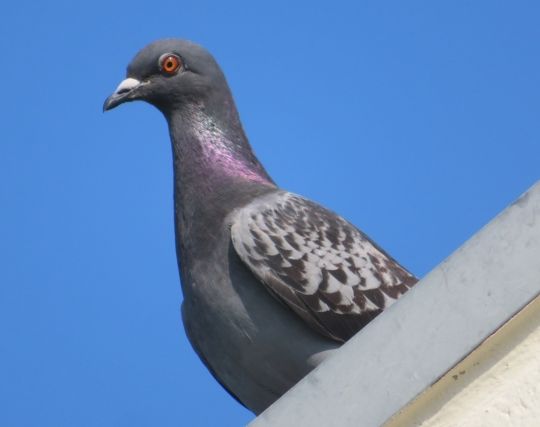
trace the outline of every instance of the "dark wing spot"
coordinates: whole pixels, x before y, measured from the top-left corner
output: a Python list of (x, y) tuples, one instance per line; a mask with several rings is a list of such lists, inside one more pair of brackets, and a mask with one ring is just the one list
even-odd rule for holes
[(385, 307), (384, 298), (384, 297), (380, 290), (376, 289), (370, 289), (364, 291), (364, 295), (379, 308), (383, 309)]
[(354, 296), (353, 300), (362, 311), (365, 309), (366, 301), (364, 294), (356, 288), (354, 290)]
[(377, 267), (379, 267), (380, 261), (378, 258), (369, 253), (368, 252), (368, 256), (372, 264), (376, 266)]
[(346, 274), (341, 267), (341, 266), (334, 270), (328, 270), (329, 273), (340, 282), (344, 284), (348, 283), (347, 282), (347, 275), (346, 275)]
[(267, 234), (277, 247), (283, 247), (283, 241), (281, 237), (274, 234)]
[(319, 291), (325, 292), (328, 288), (328, 278), (329, 280), (328, 270), (324, 269), (321, 269), (322, 277), (321, 281), (319, 284)]
[(255, 267), (261, 267), (259, 266), (263, 265), (263, 261), (259, 260), (256, 259), (248, 255), (247, 255), (249, 262), (249, 263)]
[(276, 255), (266, 255), (266, 262), (270, 268), (276, 271), (280, 271), (283, 267), (283, 260), (282, 255), (278, 254)]
[(286, 234), (284, 237), (288, 244), (296, 250), (299, 251), (300, 249), (300, 247), (296, 242), (293, 234)]
[(287, 260), (292, 266), (294, 268), (302, 272), (305, 272), (305, 262), (301, 259), (294, 259), (288, 258)]
[(372, 268), (370, 269), (373, 275), (378, 282), (382, 284), (383, 283), (384, 283), (382, 276), (379, 270), (375, 268)]
[(284, 267), (282, 274), (280, 271), (279, 276), (285, 283), (293, 288), (298, 291), (303, 293), (305, 290), (305, 285), (307, 285), (307, 280), (306, 280), (302, 271), (296, 268), (292, 267)]
[(336, 308), (341, 305), (342, 300), (342, 296), (340, 292), (339, 291), (331, 293), (321, 292), (319, 297), (329, 305), (331, 309)]
[(255, 246), (254, 247), (255, 251), (259, 254), (263, 256), (267, 256), (268, 252), (268, 245), (267, 245), (260, 240), (256, 239), (254, 239)]

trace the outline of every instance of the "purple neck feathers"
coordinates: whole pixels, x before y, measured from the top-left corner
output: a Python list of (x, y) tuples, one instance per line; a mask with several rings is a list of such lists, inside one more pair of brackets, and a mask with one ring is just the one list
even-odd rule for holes
[(174, 167), (176, 221), (182, 232), (187, 233), (194, 227), (208, 227), (212, 224), (218, 225), (231, 210), (248, 202), (252, 196), (276, 189), (276, 186), (252, 151), (243, 131), (235, 109), (221, 123), (206, 113), (204, 107), (191, 104), (167, 117), (173, 147)]
[(254, 154), (247, 140), (236, 115), (226, 127), (222, 126), (215, 120), (206, 114), (203, 107), (190, 105), (169, 119), (169, 125), (175, 158), (175, 165), (180, 168), (180, 177), (187, 173), (186, 179), (193, 174), (203, 181), (210, 181), (217, 180), (217, 183), (238, 182), (252, 182), (264, 185), (274, 185), (272, 180)]

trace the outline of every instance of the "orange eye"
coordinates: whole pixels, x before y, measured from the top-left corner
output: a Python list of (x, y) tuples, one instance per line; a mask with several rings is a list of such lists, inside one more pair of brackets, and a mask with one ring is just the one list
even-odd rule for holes
[(181, 61), (179, 57), (175, 55), (171, 54), (165, 54), (160, 59), (160, 66), (162, 71), (168, 75), (172, 75), (176, 73), (181, 66)]

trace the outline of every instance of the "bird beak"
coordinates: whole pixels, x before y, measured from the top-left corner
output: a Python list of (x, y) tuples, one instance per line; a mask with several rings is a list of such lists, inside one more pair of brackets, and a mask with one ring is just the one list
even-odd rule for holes
[(133, 95), (134, 90), (142, 85), (141, 81), (133, 78), (127, 78), (121, 82), (112, 95), (109, 96), (105, 101), (103, 107), (103, 111), (108, 111), (125, 102), (134, 100), (135, 98)]

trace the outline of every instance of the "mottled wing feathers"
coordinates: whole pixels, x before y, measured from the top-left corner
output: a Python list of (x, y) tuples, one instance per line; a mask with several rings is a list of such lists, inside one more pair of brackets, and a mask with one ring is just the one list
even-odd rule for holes
[(242, 260), (275, 296), (289, 306), (311, 326), (328, 337), (340, 341), (345, 341), (415, 284), (417, 279), (373, 243), (368, 237), (342, 218), (311, 201), (287, 192), (277, 192), (257, 199), (239, 211), (233, 221), (231, 232), (234, 248)]

